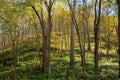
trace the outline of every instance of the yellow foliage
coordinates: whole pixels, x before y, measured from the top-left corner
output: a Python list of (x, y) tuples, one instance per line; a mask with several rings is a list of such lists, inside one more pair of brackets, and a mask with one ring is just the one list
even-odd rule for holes
[(47, 4), (47, 0), (43, 0), (44, 3)]

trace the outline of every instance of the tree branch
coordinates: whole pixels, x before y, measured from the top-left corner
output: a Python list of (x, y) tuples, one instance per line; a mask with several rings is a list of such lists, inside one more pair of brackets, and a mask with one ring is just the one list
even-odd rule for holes
[(45, 30), (43, 29), (45, 29), (43, 25), (42, 26), (43, 22), (44, 21), (42, 21), (40, 16), (35, 7), (33, 6), (31, 6), (34, 11), (36, 14), (38, 18), (41, 25), (42, 31), (45, 35)]

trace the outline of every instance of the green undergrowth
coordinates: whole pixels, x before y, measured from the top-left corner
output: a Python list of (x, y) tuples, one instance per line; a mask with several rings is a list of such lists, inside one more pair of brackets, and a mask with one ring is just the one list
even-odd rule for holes
[[(17, 67), (15, 67), (12, 65), (2, 65), (1, 63), (0, 72), (0, 80), (118, 80), (118, 57), (115, 51), (110, 51), (110, 53), (107, 57), (104, 51), (100, 57), (99, 62), (99, 72), (98, 74), (94, 74), (94, 54), (90, 51), (86, 51), (86, 63), (85, 67), (86, 69), (84, 75), (82, 72), (81, 62), (80, 53), (78, 49), (75, 49), (75, 65), (74, 69), (69, 67), (69, 50), (64, 50), (60, 51), (59, 49), (55, 48), (51, 48), (51, 72), (49, 75), (41, 73), (41, 58), (40, 60), (39, 55), (36, 51), (36, 46), (34, 45), (25, 45), (20, 48), (20, 54), (19, 58), (20, 60)], [(8, 55), (11, 51), (9, 50), (11, 49), (4, 51), (1, 53), (0, 54), (1, 61), (3, 61), (7, 59), (8, 57), (6, 56), (12, 57)], [(11, 61), (12, 60), (8, 60), (9, 64)], [(42, 51), (41, 47), (40, 50), (41, 51)], [(39, 53), (42, 54), (42, 52)]]

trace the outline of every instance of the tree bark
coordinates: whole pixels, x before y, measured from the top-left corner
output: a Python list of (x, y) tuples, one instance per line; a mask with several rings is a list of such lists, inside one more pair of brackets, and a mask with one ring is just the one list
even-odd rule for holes
[(118, 8), (118, 49), (119, 61), (118, 60), (119, 68), (119, 80), (120, 78), (120, 0), (117, 0)]
[[(52, 30), (52, 18), (51, 13), (52, 7), (55, 1), (56, 0), (49, 0), (49, 2), (48, 3), (44, 1), (43, 1), (46, 7), (48, 15), (47, 23), (47, 27), (45, 26), (43, 18), (43, 12), (41, 8), (41, 17), (33, 5), (32, 7), (31, 5), (32, 8), (35, 12), (38, 18), (41, 25), (42, 31), (42, 35), (43, 39), (42, 43), (43, 41), (42, 47), (43, 51), (42, 62), (42, 72), (49, 74), (50, 74), (50, 38)], [(42, 4), (42, 0), (41, 0), (41, 4)]]
[(43, 36), (43, 59), (42, 62), (43, 60), (42, 64), (43, 62), (42, 67), (43, 72), (46, 72), (50, 74), (50, 37), (52, 25), (51, 18), (51, 10), (48, 10), (48, 23), (47, 27), (48, 25), (47, 32), (46, 33), (48, 34), (44, 35)]
[(83, 69), (85, 69), (84, 66), (84, 62), (83, 55), (84, 57), (83, 53), (82, 49), (83, 51), (82, 47), (80, 34), (79, 29), (79, 27), (75, 17), (74, 14), (72, 7), (69, 0), (67, 0), (71, 13), (70, 13), (72, 20), (73, 25), (74, 23), (74, 27), (75, 29), (77, 34), (79, 47), (80, 51), (81, 61), (82, 71), (83, 75), (85, 70)]
[(87, 39), (88, 43), (87, 46), (88, 44), (87, 49), (91, 51), (91, 47), (90, 34), (90, 28), (88, 20), (87, 21)]
[(47, 23), (46, 34), (43, 34), (43, 55), (42, 66), (42, 70), (45, 74), (46, 73), (50, 74), (50, 40), (52, 29), (52, 18), (51, 14), (52, 6), (55, 0), (52, 0), (54, 1), (49, 0), (49, 5), (46, 3), (45, 3), (47, 7), (48, 16)]
[(42, 65), (42, 72), (46, 73), (50, 73), (50, 36), (43, 36), (43, 52)]
[[(71, 31), (70, 44), (70, 67), (74, 67), (74, 42), (75, 34), (74, 25), (75, 24), (71, 23)], [(74, 15), (75, 17), (75, 12), (76, 4), (76, 0), (74, 0), (73, 3), (73, 9)]]
[(94, 73), (97, 74), (99, 69), (98, 67), (99, 55), (98, 56), (99, 52), (98, 54), (99, 46), (99, 29), (100, 21), (101, 15), (100, 17), (101, 13), (101, 2), (102, 0), (99, 1), (99, 10), (97, 15), (97, 7), (96, 9), (98, 0), (96, 0), (95, 3), (95, 14), (94, 27), (94, 41), (95, 45), (94, 52)]

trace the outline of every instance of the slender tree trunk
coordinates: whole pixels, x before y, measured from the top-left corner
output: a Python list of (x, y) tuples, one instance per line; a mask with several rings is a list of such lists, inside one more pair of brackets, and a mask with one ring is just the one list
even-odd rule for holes
[(18, 65), (17, 64), (17, 58), (16, 55), (17, 57), (16, 50), (15, 41), (16, 40), (12, 39), (12, 53), (14, 56), (14, 66)]
[[(40, 65), (40, 69), (41, 67), (42, 55), (40, 53), (40, 41), (39, 40), (40, 38), (37, 25), (36, 22), (34, 25), (36, 33), (36, 53), (38, 53), (39, 57)], [(36, 58), (36, 55), (35, 56)]]
[(118, 50), (119, 60), (118, 65), (119, 63), (119, 80), (120, 78), (120, 0), (117, 0), (118, 8)]
[(16, 34), (16, 42), (15, 46), (16, 50), (16, 65), (18, 65), (19, 61), (19, 46), (18, 48), (19, 42), (19, 32), (16, 32), (17, 36)]
[(70, 66), (73, 67), (74, 67), (74, 28), (72, 23), (71, 29), (71, 33), (70, 44)]
[(84, 70), (85, 72), (84, 67), (83, 55), (84, 57), (83, 53), (82, 49), (83, 50), (82, 48), (81, 39), (79, 31), (79, 28), (75, 17), (74, 14), (72, 7), (69, 0), (67, 0), (69, 7), (71, 11), (70, 16), (71, 14), (72, 22), (73, 23), (77, 33), (78, 40), (80, 52), (81, 60), (82, 71), (84, 75)]
[[(107, 33), (107, 38), (106, 36), (107, 40), (106, 39), (107, 43), (106, 41), (107, 45), (107, 51), (106, 49), (107, 55), (109, 55), (110, 43), (110, 37), (109, 32), (110, 34), (109, 26), (110, 28), (109, 21), (110, 23), (109, 17), (109, 13), (107, 13), (108, 19), (108, 21), (107, 26), (108, 24)], [(109, 12), (109, 8), (107, 11)]]
[(99, 44), (98, 39), (99, 39), (98, 36), (98, 28), (95, 24), (94, 33), (94, 39), (95, 43), (94, 56), (95, 54), (94, 59), (94, 65), (95, 73), (99, 72), (98, 71), (98, 57), (99, 59), (98, 55), (98, 51), (99, 47), (98, 49)]
[(94, 27), (94, 41), (95, 45), (94, 52), (94, 73), (97, 74), (99, 69), (98, 66), (99, 57), (98, 53), (99, 47), (99, 28), (100, 22), (101, 8), (101, 0), (99, 0), (99, 7), (98, 16), (97, 13), (97, 7), (96, 9), (98, 0), (96, 0), (95, 3), (95, 14)]
[[(75, 35), (74, 24), (72, 22), (71, 27), (71, 31), (70, 44), (70, 67), (74, 67), (74, 41)], [(75, 12), (76, 4), (76, 0), (73, 0), (73, 9), (74, 15), (75, 17)]]
[[(109, 55), (110, 43), (110, 35), (108, 35), (107, 38), (107, 51), (106, 49), (107, 55)], [(109, 33), (108, 32), (108, 34), (109, 34)]]
[(82, 25), (82, 52), (83, 56), (82, 57), (83, 61), (82, 59), (83, 63), (83, 72), (85, 72), (85, 66), (86, 62), (85, 57), (86, 56), (85, 53), (85, 49), (86, 45), (85, 47), (86, 39), (86, 29), (87, 27), (85, 23), (87, 20), (88, 19), (84, 16), (88, 16), (84, 14), (87, 13), (85, 9), (85, 8), (87, 5), (86, 4), (86, 0), (83, 0), (83, 7), (82, 12), (83, 10), (82, 17), (82, 22), (83, 20)]
[(2, 38), (2, 46), (1, 50), (3, 51), (5, 48), (5, 35), (3, 35)]
[(88, 44), (87, 49), (90, 50), (91, 50), (91, 46), (90, 37), (90, 28), (88, 20), (87, 21), (87, 39), (88, 43), (87, 46)]

